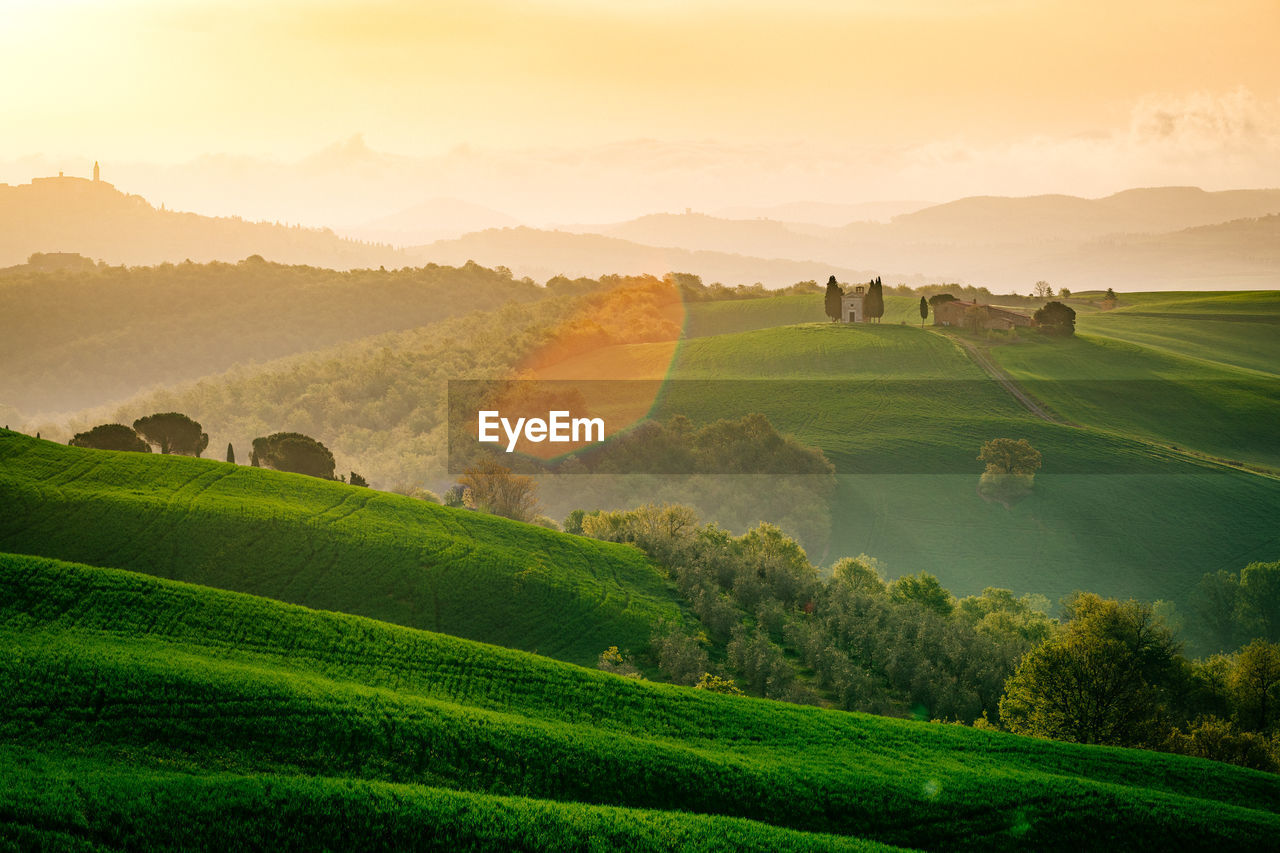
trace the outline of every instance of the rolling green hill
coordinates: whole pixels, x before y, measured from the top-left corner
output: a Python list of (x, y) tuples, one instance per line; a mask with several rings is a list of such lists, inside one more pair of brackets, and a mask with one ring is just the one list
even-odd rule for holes
[(435, 849), (874, 849), (871, 841), (923, 849), (1262, 849), (1280, 832), (1280, 777), (1196, 759), (1140, 751), (1072, 745), (964, 728), (821, 710), (641, 682), (455, 638), (132, 573), (6, 554), (0, 563), (0, 781), (0, 841), (17, 848), (45, 845), (71, 849), (246, 847), (250, 844)]
[[(984, 373), (958, 343), (930, 329), (889, 325), (853, 327), (811, 323), (685, 340), (670, 375), (675, 379), (708, 380), (674, 383), (663, 399), (661, 414), (683, 413), (699, 421), (759, 410), (780, 430), (821, 448), (837, 467), (839, 485), (832, 509), (830, 558), (866, 552), (884, 561), (892, 575), (927, 569), (960, 595), (995, 585), (1057, 597), (1081, 588), (1112, 595), (1184, 601), (1203, 573), (1274, 557), (1280, 545), (1274, 519), (1280, 504), (1280, 481), (1208, 463), (1170, 449), (1169, 444), (1189, 445), (1171, 423), (1151, 413), (1144, 431), (1129, 398), (1112, 396), (1107, 412), (1114, 420), (1086, 429), (1038, 420)], [(1156, 407), (1164, 395), (1208, 394), (1213, 405), (1236, 405), (1225, 418), (1249, 417), (1227, 440), (1274, 453), (1265, 380), (1240, 389), (1200, 379), (1222, 374), (1213, 364), (1189, 373), (1183, 361), (1143, 353), (1142, 358), (1163, 358), (1165, 384), (1140, 384)], [(982, 465), (975, 459), (982, 442), (995, 437), (1027, 438), (1044, 456), (1033, 495), (1009, 507), (982, 499), (976, 488)], [(1085, 338), (1058, 346), (1032, 335), (1025, 343), (991, 350), (1011, 372), (1014, 354), (1040, 355), (1066, 378), (1105, 377), (1106, 360), (1094, 365), (1063, 356), (1097, 345)], [(1080, 421), (1076, 409), (1062, 413)]]
[(528, 650), (579, 663), (591, 663), (611, 644), (641, 652), (659, 620), (680, 618), (673, 591), (648, 562), (633, 548), (584, 539), (491, 516), (314, 478), (192, 458), (85, 450), (0, 431), (0, 549), (106, 565), (424, 628)]

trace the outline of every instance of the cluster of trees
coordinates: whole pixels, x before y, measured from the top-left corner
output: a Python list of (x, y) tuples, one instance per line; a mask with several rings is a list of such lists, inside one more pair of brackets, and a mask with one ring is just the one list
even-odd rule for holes
[(685, 416), (675, 415), (664, 421), (648, 420), (600, 445), (577, 454), (570, 463), (576, 472), (632, 474), (776, 474), (813, 475), (825, 478), (833, 488), (835, 469), (819, 448), (802, 445), (792, 437), (779, 432), (764, 414), (752, 413), (736, 419), (721, 419), (698, 427)]
[(520, 360), (519, 367), (524, 370), (536, 370), (572, 357), (613, 345), (675, 341), (681, 336), (681, 291), (669, 281), (646, 275), (629, 277), (605, 277), (610, 285), (597, 288), (579, 297), (570, 310), (544, 330), (544, 341)]
[[(927, 572), (887, 581), (874, 558), (840, 559), (826, 574), (814, 567), (798, 544), (771, 524), (761, 524), (738, 537), (700, 519), (689, 507), (648, 505), (630, 511), (574, 513), (565, 528), (604, 540), (634, 543), (665, 568), (698, 620), (698, 631), (665, 624), (654, 633), (649, 651), (657, 667), (675, 683), (733, 685), (753, 695), (886, 714), (958, 722), (1069, 741), (1143, 747), (1203, 756), (1269, 770), (1280, 768), (1280, 645), (1260, 637), (1232, 654), (1189, 661), (1163, 617), (1150, 605), (1079, 593), (1065, 601), (1061, 619), (1050, 618), (1047, 599), (991, 588), (978, 595), (956, 598)], [(608, 668), (634, 664), (613, 648)]]
[[(779, 431), (762, 414), (752, 413), (737, 419), (726, 419), (699, 426), (680, 414), (663, 421), (648, 421), (599, 445), (560, 461), (544, 462), (530, 458), (511, 459), (486, 447), (472, 458), (459, 485), (457, 504), (520, 520), (547, 524), (540, 512), (543, 501), (555, 511), (573, 505), (625, 506), (648, 500), (678, 500), (715, 514), (728, 528), (743, 530), (765, 517), (778, 519), (783, 527), (813, 547), (824, 548), (830, 529), (829, 499), (837, 488), (834, 467), (820, 449), (805, 446)], [(580, 532), (580, 525), (570, 524), (570, 532)]]
[(1064, 620), (1050, 637), (1026, 655), (1006, 685), (1000, 704), (1002, 725), (1011, 731), (1076, 742), (1145, 747), (1215, 759), (1271, 771), (1280, 770), (1280, 645), (1258, 638), (1231, 655), (1215, 655), (1205, 660), (1187, 660), (1172, 631), (1149, 605), (1111, 600), (1080, 592), (1067, 601)]
[(1074, 336), (1076, 313), (1073, 309), (1059, 301), (1050, 301), (1034, 312), (1033, 319), (1042, 332), (1052, 336), (1065, 337)]
[[(76, 434), (68, 443), (72, 446), (115, 451), (151, 452), (153, 447), (159, 453), (200, 457), (208, 446), (209, 438), (199, 422), (180, 412), (162, 412), (134, 420), (132, 427), (117, 423), (101, 424), (87, 431)], [(298, 473), (325, 479), (335, 479), (335, 461), (331, 452), (320, 442), (308, 436), (293, 432), (279, 432), (253, 440), (251, 466)], [(367, 486), (367, 480), (352, 470), (350, 484)], [(234, 446), (228, 442), (225, 461), (235, 464)]]
[(660, 669), (676, 683), (695, 684), (707, 673), (732, 680), (752, 695), (809, 703), (827, 702), (849, 710), (974, 721), (984, 713), (997, 717), (1001, 687), (1023, 654), (1050, 631), (1047, 603), (995, 589), (958, 601), (927, 573), (886, 582), (876, 561), (866, 557), (840, 560), (826, 578), (810, 563), (801, 545), (767, 522), (736, 537), (714, 524), (699, 524), (697, 513), (688, 507), (648, 505), (631, 511), (584, 513), (566, 520), (566, 527), (600, 539), (634, 543), (665, 567), (701, 624), (701, 634), (682, 633), (667, 626), (655, 635), (652, 652)]
[(863, 304), (864, 317), (870, 321), (878, 321), (883, 317), (885, 308), (882, 282), (878, 276), (869, 283)]
[(73, 446), (119, 451), (150, 452), (153, 446), (160, 454), (173, 454), (200, 457), (208, 445), (209, 440), (200, 423), (179, 412), (164, 412), (146, 416), (133, 421), (132, 427), (117, 423), (101, 424), (87, 431), (76, 434), (68, 443)]
[(1280, 641), (1280, 561), (1251, 563), (1239, 572), (1223, 570), (1207, 574), (1199, 582), (1193, 600), (1194, 623), (1207, 650), (1216, 652), (1237, 647), (1251, 638), (1261, 638), (1274, 643)]

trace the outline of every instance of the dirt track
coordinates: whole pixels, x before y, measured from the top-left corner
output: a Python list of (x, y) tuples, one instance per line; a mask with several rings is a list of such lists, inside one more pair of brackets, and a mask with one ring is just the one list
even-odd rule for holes
[(1072, 426), (1069, 422), (1060, 418), (1038, 403), (1017, 385), (1015, 381), (1001, 369), (983, 352), (974, 344), (960, 336), (947, 334), (948, 338), (963, 346), (977, 364), (993, 379), (1008, 391), (1021, 405), (1038, 418), (1051, 423)]

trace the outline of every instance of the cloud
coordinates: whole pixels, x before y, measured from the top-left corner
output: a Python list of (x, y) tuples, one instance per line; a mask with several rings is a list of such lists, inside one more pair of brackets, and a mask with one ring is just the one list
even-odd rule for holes
[(1280, 152), (1280, 100), (1269, 103), (1261, 101), (1248, 89), (1241, 87), (1220, 95), (1202, 92), (1181, 96), (1148, 96), (1140, 100), (1132, 112), (1128, 133), (1130, 143), (1139, 148), (1155, 148), (1175, 151), (1204, 152), (1264, 151), (1274, 155)]

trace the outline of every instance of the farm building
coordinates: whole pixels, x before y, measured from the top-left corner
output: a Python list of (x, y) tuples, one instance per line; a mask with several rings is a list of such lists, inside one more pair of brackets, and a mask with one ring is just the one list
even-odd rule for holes
[(862, 285), (858, 285), (842, 294), (840, 320), (843, 323), (861, 323), (865, 320), (863, 307), (866, 287)]
[(1023, 314), (994, 306), (959, 300), (955, 300), (937, 304), (934, 309), (934, 325), (955, 326), (976, 325), (983, 329), (992, 330), (1007, 330), (1019, 327), (1029, 327), (1033, 325), (1032, 318)]

